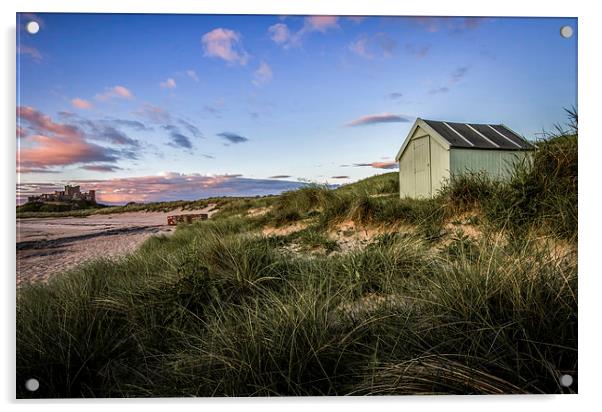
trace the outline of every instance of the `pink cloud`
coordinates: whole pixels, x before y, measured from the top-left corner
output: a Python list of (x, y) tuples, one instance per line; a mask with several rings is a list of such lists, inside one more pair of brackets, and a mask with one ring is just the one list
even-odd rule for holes
[(254, 73), (253, 85), (260, 86), (269, 82), (270, 82), (273, 76), (272, 70), (268, 64), (264, 62), (261, 62), (259, 67)]
[(375, 161), (377, 162), (365, 163), (359, 163), (353, 164), (353, 166), (358, 167), (370, 167), (380, 169), (396, 169), (400, 166), (394, 161)]
[(18, 166), (28, 169), (32, 168), (43, 169), (51, 167), (69, 165), (79, 163), (102, 161), (113, 161), (118, 160), (107, 149), (97, 145), (88, 142), (83, 138), (59, 137), (51, 137), (43, 135), (34, 135), (28, 137), (28, 141), (33, 143), (35, 147), (21, 148), (18, 157)]
[(405, 116), (388, 113), (384, 113), (382, 114), (378, 114), (368, 115), (362, 116), (346, 124), (346, 126), (350, 127), (354, 127), (368, 125), (383, 123), (408, 122), (410, 122), (409, 118)]
[(35, 172), (52, 172), (54, 167), (70, 165), (80, 163), (107, 162), (114, 162), (118, 160), (118, 151), (88, 142), (80, 129), (72, 125), (54, 122), (50, 117), (29, 106), (21, 106), (16, 109), (19, 121), (26, 122), (31, 130), (37, 133), (28, 136), (24, 144), (20, 149), (17, 155), (17, 170), (22, 173)]
[(165, 109), (161, 107), (149, 104), (144, 104), (140, 109), (134, 112), (136, 114), (157, 123), (167, 122), (171, 120), (171, 116), (169, 112)]
[(289, 30), (287, 25), (283, 23), (278, 23), (273, 25), (268, 28), (268, 32), (270, 33), (270, 36), (273, 41), (278, 44), (283, 44), (288, 42), (291, 38), (291, 34)]
[(203, 35), (201, 40), (203, 47), (205, 56), (219, 58), (231, 64), (246, 65), (250, 55), (244, 50), (242, 43), (240, 34), (231, 30), (222, 28), (217, 28)]
[(85, 110), (93, 107), (92, 103), (87, 100), (79, 98), (75, 98), (71, 100), (72, 105), (76, 108)]
[(324, 33), (330, 29), (338, 28), (338, 16), (310, 16), (305, 18), (304, 29), (310, 31), (318, 31)]
[(194, 173), (187, 174), (172, 172), (164, 172), (157, 175), (100, 180), (86, 179), (72, 182), (81, 185), (86, 190), (93, 189), (97, 190), (97, 198), (103, 203), (121, 204), (133, 201), (138, 202), (145, 202), (179, 200), (189, 200), (217, 196), (250, 196), (281, 193), (282, 191), (294, 189), (303, 185), (302, 183), (283, 180), (246, 178), (239, 174), (205, 175)]
[(286, 49), (293, 47), (299, 47), (302, 43), (302, 39), (310, 33), (315, 32), (325, 33), (329, 30), (339, 28), (338, 22), (339, 18), (338, 16), (308, 16), (303, 20), (303, 25), (299, 30), (291, 31), (287, 25), (283, 23), (278, 23), (273, 25), (268, 28), (268, 32), (272, 40)]
[(95, 98), (100, 101), (107, 101), (113, 98), (133, 99), (133, 94), (130, 90), (123, 86), (119, 85), (109, 88), (104, 92), (96, 95)]
[(17, 53), (23, 55), (25, 55), (29, 57), (38, 63), (43, 60), (43, 56), (41, 52), (37, 49), (36, 48), (24, 45), (18, 45), (17, 48)]
[(19, 106), (17, 109), (17, 117), (22, 120), (28, 122), (31, 127), (41, 133), (51, 133), (63, 136), (65, 137), (78, 138), (82, 137), (81, 132), (75, 126), (57, 123), (56, 123), (48, 116), (29, 106)]
[(164, 81), (160, 83), (160, 87), (163, 88), (172, 89), (176, 88), (176, 83), (174, 79), (173, 78), (169, 78)]
[(357, 55), (366, 59), (372, 59), (376, 57), (380, 57), (384, 58), (391, 57), (396, 46), (396, 41), (384, 33), (377, 33), (371, 36), (363, 35), (349, 45), (348, 48)]

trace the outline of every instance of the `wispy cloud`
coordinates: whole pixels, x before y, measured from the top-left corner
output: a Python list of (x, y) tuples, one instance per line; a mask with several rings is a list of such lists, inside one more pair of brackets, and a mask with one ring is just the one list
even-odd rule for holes
[[(218, 196), (251, 196), (277, 194), (304, 186), (301, 182), (272, 179), (257, 179), (247, 178), (239, 174), (205, 175), (194, 173), (188, 174), (172, 172), (164, 172), (159, 175), (96, 180), (90, 179), (75, 180), (71, 183), (80, 184), (84, 190), (93, 189), (97, 191), (97, 197), (100, 202), (112, 204), (122, 204), (133, 201), (138, 202), (166, 201), (175, 200), (190, 200)], [(26, 195), (30, 195), (55, 190), (55, 188), (49, 189), (48, 184), (23, 184), (18, 186), (18, 191)]]
[(393, 161), (375, 161), (377, 162), (365, 163), (357, 163), (352, 165), (352, 166), (357, 167), (370, 167), (380, 169), (396, 169), (399, 167), (398, 163), (397, 163)]
[(136, 111), (133, 113), (156, 123), (165, 123), (171, 121), (171, 114), (165, 109), (161, 107), (146, 103), (144, 104)]
[(431, 17), (425, 16), (423, 17), (407, 17), (408, 20), (425, 28), (429, 32), (433, 33), (441, 31), (447, 31), (456, 34), (475, 29), (482, 25), (484, 23), (489, 20), (489, 18), (477, 17), (464, 17), (460, 18), (456, 17)]
[(331, 29), (335, 29), (339, 27), (338, 22), (339, 16), (310, 16), (305, 18), (304, 22), (304, 26), (302, 30), (309, 31), (317, 31), (323, 33)]
[(94, 99), (105, 102), (114, 98), (129, 99), (133, 99), (134, 97), (132, 92), (127, 88), (121, 85), (117, 85), (106, 89), (105, 91), (96, 95)]
[(43, 55), (37, 48), (21, 44), (17, 46), (17, 52), (18, 54), (30, 57), (32, 60), (38, 63), (42, 61), (44, 56)]
[(216, 135), (226, 140), (230, 143), (235, 144), (246, 142), (250, 139), (243, 136), (230, 132), (221, 132), (223, 133), (219, 133)]
[(189, 69), (184, 73), (191, 79), (196, 82), (199, 82), (200, 80), (195, 70)]
[(422, 58), (426, 56), (430, 50), (431, 46), (429, 45), (419, 45), (421, 46), (411, 43), (406, 43), (405, 48), (406, 52), (418, 58)]
[(172, 89), (176, 88), (176, 82), (173, 78), (169, 78), (164, 81), (160, 82), (159, 84), (161, 88)]
[(114, 172), (123, 169), (114, 165), (96, 164), (94, 165), (90, 165), (82, 166), (81, 169), (90, 171), (103, 172)]
[(273, 76), (272, 70), (268, 64), (262, 61), (257, 69), (254, 73), (253, 80), (253, 84), (256, 86), (260, 86), (266, 84), (270, 82)]
[(201, 36), (205, 56), (219, 58), (233, 65), (246, 65), (250, 56), (245, 50), (242, 44), (241, 35), (233, 30), (222, 28), (217, 28)]
[(362, 116), (346, 124), (347, 127), (353, 127), (369, 125), (384, 123), (399, 123), (410, 122), (411, 120), (409, 117), (405, 116), (388, 113), (381, 114), (375, 114)]
[(141, 122), (135, 120), (123, 119), (111, 119), (111, 122), (115, 123), (116, 125), (128, 127), (138, 131), (147, 131), (152, 130), (152, 127), (150, 127)]
[(177, 121), (181, 124), (195, 137), (198, 138), (202, 138), (203, 136), (202, 132), (200, 130), (197, 126), (186, 120), (181, 118)]
[(193, 146), (190, 138), (181, 133), (180, 129), (174, 125), (166, 125), (162, 127), (169, 132), (170, 142), (167, 144), (177, 148), (192, 149)]
[(432, 95), (441, 94), (449, 92), (449, 87), (445, 86), (441, 86), (439, 87), (435, 87), (430, 89), (428, 93)]
[(309, 16), (304, 18), (302, 27), (295, 31), (291, 30), (287, 24), (283, 23), (277, 23), (269, 27), (268, 30), (270, 37), (275, 43), (286, 49), (293, 47), (297, 47), (301, 46), (304, 37), (313, 32), (325, 33), (330, 30), (340, 28), (338, 23), (339, 17), (337, 16)]
[(466, 75), (468, 71), (468, 67), (459, 67), (452, 72), (450, 76), (450, 82), (454, 84), (457, 83), (463, 79)]
[(70, 101), (75, 108), (84, 110), (91, 109), (93, 106), (91, 102), (87, 100), (80, 98), (75, 98)]
[(348, 45), (349, 50), (350, 50), (357, 55), (365, 59), (373, 59), (378, 57), (382, 58), (391, 57), (396, 47), (396, 41), (386, 34), (384, 33), (378, 33), (372, 36), (362, 35), (353, 42)]
[(469, 68), (465, 66), (458, 68), (451, 72), (448, 78), (446, 85), (438, 86), (431, 88), (428, 93), (432, 95), (447, 93), (450, 91), (450, 87), (460, 82), (464, 79), (468, 72)]

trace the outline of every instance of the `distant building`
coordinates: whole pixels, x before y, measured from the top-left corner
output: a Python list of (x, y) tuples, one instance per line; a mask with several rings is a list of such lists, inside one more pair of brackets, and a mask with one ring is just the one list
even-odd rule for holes
[(28, 196), (28, 202), (39, 202), (62, 201), (68, 201), (83, 200), (92, 202), (96, 204), (95, 194), (95, 190), (91, 190), (88, 192), (81, 192), (80, 186), (76, 186), (66, 185), (63, 191), (56, 191), (53, 193), (46, 194), (42, 194), (37, 196)]
[(509, 175), (513, 165), (523, 159), (534, 149), (533, 145), (504, 125), (488, 124), (470, 124), (428, 120), (418, 118), (406, 138), (395, 159), (399, 164), (400, 197), (425, 198), (434, 196), (451, 176), (474, 172), (483, 172), (496, 179), (503, 179)]

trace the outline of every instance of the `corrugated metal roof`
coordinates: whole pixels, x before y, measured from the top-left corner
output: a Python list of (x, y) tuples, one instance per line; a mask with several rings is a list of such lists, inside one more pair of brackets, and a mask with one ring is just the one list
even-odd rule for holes
[(423, 119), (426, 123), (446, 140), (448, 141), (451, 147), (475, 149), (506, 150), (528, 150), (533, 148), (533, 145), (508, 128), (502, 125), (463, 123), (428, 120)]

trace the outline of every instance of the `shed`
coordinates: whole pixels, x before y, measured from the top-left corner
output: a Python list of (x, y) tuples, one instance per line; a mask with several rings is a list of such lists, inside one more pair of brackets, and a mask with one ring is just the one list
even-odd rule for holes
[(400, 197), (424, 198), (433, 196), (451, 176), (471, 172), (486, 172), (491, 178), (502, 179), (509, 176), (513, 164), (527, 156), (534, 146), (509, 128), (501, 124), (475, 124), (428, 120), (417, 118), (395, 159), (399, 164)]

